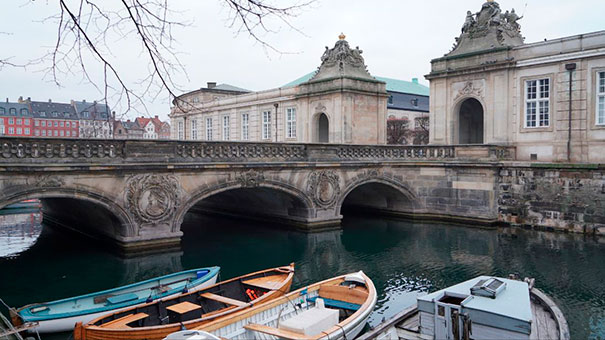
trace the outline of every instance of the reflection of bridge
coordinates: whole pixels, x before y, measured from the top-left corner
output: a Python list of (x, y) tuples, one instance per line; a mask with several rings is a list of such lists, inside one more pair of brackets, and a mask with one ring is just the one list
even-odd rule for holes
[(381, 210), (385, 213), (473, 219), (496, 220), (497, 212), (494, 196), (499, 161), (514, 158), (514, 149), (494, 146), (380, 146), (274, 143), (38, 139), (0, 138), (0, 207), (27, 199), (38, 198), (43, 200), (45, 218), (81, 228), (82, 232), (104, 236), (126, 249), (162, 247), (179, 242), (181, 235), (180, 227), (185, 214), (193, 208), (265, 218), (293, 225), (300, 229), (311, 231), (333, 228), (340, 223), (342, 205)]

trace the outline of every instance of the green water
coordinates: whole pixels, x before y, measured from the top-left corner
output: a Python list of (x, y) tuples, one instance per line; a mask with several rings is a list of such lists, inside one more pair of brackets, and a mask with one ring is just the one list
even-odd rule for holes
[[(342, 231), (313, 234), (304, 234), (244, 221), (189, 215), (185, 221), (182, 251), (128, 259), (118, 257), (89, 241), (62, 231), (36, 225), (40, 220), (31, 219), (20, 226), (28, 231), (20, 233), (6, 225), (0, 228), (11, 232), (0, 233), (0, 254), (6, 253), (0, 260), (0, 297), (10, 305), (19, 306), (32, 302), (58, 299), (121, 285), (144, 279), (190, 268), (214, 265), (222, 266), (221, 278), (228, 278), (264, 268), (296, 262), (295, 288), (343, 273), (362, 270), (372, 278), (379, 292), (378, 303), (370, 321), (373, 326), (414, 302), (417, 293), (436, 290), (482, 274), (505, 276), (512, 272), (536, 278), (537, 286), (554, 298), (562, 309), (569, 323), (573, 339), (605, 338), (605, 240), (531, 231), (505, 229), (489, 230), (434, 224), (414, 223), (375, 217), (345, 217)], [(71, 334), (56, 334), (42, 339), (69, 339)], [(23, 252), (7, 256), (8, 248)]]

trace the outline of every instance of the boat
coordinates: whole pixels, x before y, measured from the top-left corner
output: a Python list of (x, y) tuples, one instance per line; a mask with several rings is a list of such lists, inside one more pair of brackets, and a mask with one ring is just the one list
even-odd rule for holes
[(4, 314), (0, 312), (0, 340), (24, 340), (20, 333), (21, 333), (33, 327), (36, 324), (25, 324), (15, 328), (5, 316)]
[(34, 330), (41, 333), (63, 332), (73, 330), (75, 324), (79, 322), (87, 322), (110, 312), (124, 309), (158, 299), (181, 294), (185, 291), (196, 291), (211, 285), (216, 282), (220, 267), (210, 267), (189, 270), (171, 274), (116, 288), (69, 298), (49, 302), (32, 304), (16, 309), (10, 309), (11, 320), (16, 327), (26, 323), (38, 323)]
[(358, 340), (383, 339), (427, 340), (432, 339), (463, 340), (476, 339), (550, 339), (569, 340), (570, 334), (566, 319), (559, 308), (550, 297), (534, 287), (535, 280), (529, 278), (522, 281), (513, 278), (504, 278), (488, 276), (481, 276), (418, 298), (416, 304), (405, 309), (390, 319), (378, 325), (370, 331), (358, 338)]
[[(370, 315), (376, 304), (377, 298), (376, 290), (372, 281), (362, 271), (340, 276), (307, 286), (277, 299), (262, 304), (241, 312), (229, 316), (221, 320), (195, 329), (207, 332), (221, 339), (354, 339), (364, 328)], [(166, 340), (188, 340), (187, 331), (169, 335)]]
[(8, 215), (23, 214), (30, 213), (39, 212), (42, 206), (40, 200), (36, 199), (23, 200), (24, 201), (8, 205), (0, 209), (0, 215)]
[(94, 340), (135, 339), (160, 340), (172, 333), (185, 329), (190, 329), (214, 322), (226, 316), (284, 295), (289, 292), (294, 274), (294, 263), (288, 266), (273, 268), (252, 273), (221, 282), (194, 293), (182, 294), (175, 297), (159, 300), (140, 306), (113, 313), (107, 314), (86, 323), (80, 323), (76, 325), (73, 336), (74, 340)]

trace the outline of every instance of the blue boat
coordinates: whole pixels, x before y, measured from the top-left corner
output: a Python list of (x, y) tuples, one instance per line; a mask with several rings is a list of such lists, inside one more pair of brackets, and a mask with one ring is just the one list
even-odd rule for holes
[(112, 289), (70, 298), (63, 299), (50, 302), (27, 305), (17, 310), (11, 310), (11, 318), (14, 325), (18, 326), (24, 323), (37, 323), (36, 330), (40, 333), (46, 333), (71, 331), (77, 322), (87, 322), (109, 312), (114, 312), (158, 299), (173, 296), (187, 292), (196, 291), (216, 283), (220, 267), (207, 267), (179, 272)]

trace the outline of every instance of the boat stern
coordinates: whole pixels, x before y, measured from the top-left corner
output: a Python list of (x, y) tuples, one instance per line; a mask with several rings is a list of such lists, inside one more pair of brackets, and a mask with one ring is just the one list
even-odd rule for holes
[(24, 320), (21, 317), (16, 309), (12, 308), (10, 308), (9, 311), (10, 318), (12, 323), (14, 327), (18, 327), (23, 325), (24, 324)]

